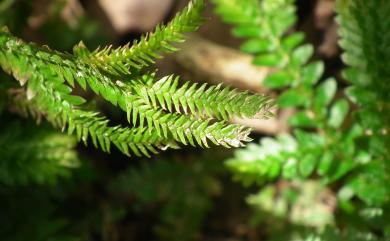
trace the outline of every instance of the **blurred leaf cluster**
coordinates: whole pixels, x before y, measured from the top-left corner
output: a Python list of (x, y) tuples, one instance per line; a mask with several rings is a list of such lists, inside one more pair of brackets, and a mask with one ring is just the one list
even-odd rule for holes
[(203, 227), (206, 216), (212, 207), (212, 203), (211, 198), (219, 194), (221, 187), (220, 181), (216, 178), (216, 174), (220, 173), (221, 166), (211, 161), (206, 161), (207, 157), (200, 162), (198, 161), (188, 164), (167, 160), (156, 160), (151, 163), (144, 163), (138, 168), (132, 168), (124, 172), (111, 186), (114, 191), (136, 198), (136, 204), (133, 208), (137, 212), (143, 212), (148, 209), (155, 210), (159, 213), (159, 223), (154, 227), (154, 231), (161, 240), (193, 240), (201, 238), (199, 232)]
[[(390, 200), (389, 137), (389, 87), (388, 72), (390, 68), (387, 60), (390, 56), (388, 45), (390, 33), (390, 2), (384, 1), (340, 0), (336, 1), (340, 36), (340, 45), (344, 52), (342, 59), (347, 66), (342, 76), (351, 85), (345, 90), (339, 88), (335, 78), (324, 78), (324, 64), (320, 61), (310, 61), (313, 57), (314, 49), (312, 45), (303, 43), (304, 35), (300, 32), (292, 30), (297, 21), (294, 0), (254, 0), (240, 1), (214, 0), (217, 7), (216, 11), (225, 21), (234, 25), (233, 35), (246, 39), (240, 50), (254, 55), (253, 64), (273, 68), (273, 72), (264, 79), (264, 86), (280, 93), (277, 102), (280, 108), (295, 108), (295, 112), (289, 119), (288, 123), (292, 130), (291, 134), (281, 135), (275, 138), (262, 138), (259, 144), (251, 144), (246, 148), (235, 152), (235, 156), (225, 163), (232, 172), (235, 179), (246, 185), (257, 184), (262, 188), (259, 194), (248, 199), (251, 204), (278, 217), (282, 214), (293, 213), (296, 205), (300, 205), (294, 196), (275, 190), (277, 186), (263, 187), (268, 183), (285, 181), (293, 183), (302, 182), (301, 189), (313, 181), (317, 182), (325, 190), (331, 190), (330, 196), (337, 198), (337, 212), (331, 213), (332, 218), (322, 217), (321, 233), (327, 224), (339, 231), (331, 235), (327, 232), (322, 236), (308, 240), (339, 240), (333, 236), (342, 235), (339, 239), (364, 240), (389, 239), (390, 218), (387, 209)], [(346, 235), (350, 229), (368, 233), (366, 238)], [(305, 206), (318, 216), (322, 212), (314, 210), (314, 201)], [(291, 223), (295, 224), (303, 222), (290, 217)], [(303, 225), (309, 227), (317, 222), (313, 220)], [(336, 220), (331, 223), (324, 222), (328, 220)], [(290, 240), (295, 240), (293, 234)]]

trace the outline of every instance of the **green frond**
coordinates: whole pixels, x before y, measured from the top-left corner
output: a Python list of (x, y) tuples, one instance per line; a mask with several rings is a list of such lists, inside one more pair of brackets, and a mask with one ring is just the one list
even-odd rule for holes
[[(15, 98), (14, 106), (19, 108), (19, 112), (27, 114), (31, 114), (37, 118), (45, 117), (54, 125), (63, 129), (67, 128), (69, 134), (76, 133), (78, 140), (86, 143), (90, 136), (95, 147), (99, 147), (104, 151), (109, 151), (112, 143), (125, 154), (130, 155), (129, 149), (137, 155), (143, 155), (150, 156), (149, 153), (157, 153), (158, 149), (177, 148), (177, 142), (185, 144), (197, 145), (208, 147), (209, 141), (217, 145), (228, 147), (234, 146), (235, 147), (241, 146), (243, 141), (249, 141), (248, 135), (250, 130), (238, 125), (229, 125), (224, 122), (219, 122), (211, 123), (211, 120), (204, 120), (180, 115), (166, 114), (165, 122), (160, 122), (156, 119), (153, 127), (139, 127), (130, 129), (117, 126), (113, 127), (108, 127), (108, 120), (95, 112), (88, 112), (76, 109), (70, 109), (69, 104), (62, 100), (63, 107), (59, 108), (61, 104), (56, 100), (52, 98), (50, 94), (44, 95), (44, 90), (41, 90), (39, 95), (34, 98), (36, 102), (26, 102), (26, 98), (23, 99), (19, 96)], [(156, 125), (161, 129), (155, 128)]]
[[(32, 43), (28, 44), (13, 36), (6, 30), (1, 30), (0, 35), (0, 63), (4, 70), (15, 77), (23, 87), (27, 82), (27, 88), (18, 90), (11, 100), (11, 105), (18, 108), (21, 113), (32, 115), (39, 120), (43, 117), (59, 128), (67, 129), (70, 134), (75, 132), (79, 141), (87, 142), (90, 137), (95, 146), (100, 148), (104, 151), (110, 151), (111, 143), (128, 156), (132, 152), (138, 155), (147, 155), (171, 147), (178, 147), (177, 143), (203, 146), (208, 147), (209, 142), (227, 147), (234, 146), (241, 146), (243, 142), (250, 141), (248, 137), (250, 130), (238, 125), (231, 125), (224, 122), (234, 115), (260, 118), (268, 116), (272, 107), (272, 102), (262, 95), (252, 95), (220, 87), (210, 87), (185, 84), (179, 88), (178, 81), (171, 77), (167, 77), (155, 82), (155, 74), (148, 74), (141, 76), (131, 76), (126, 75), (115, 77), (114, 81), (112, 75), (88, 62), (89, 51), (82, 44), (75, 47), (75, 55), (57, 52), (49, 49), (40, 47)], [(76, 83), (86, 90), (88, 86), (93, 92), (126, 112), (131, 127), (110, 127), (106, 118), (100, 116), (98, 112), (84, 111), (82, 106), (86, 101), (83, 97), (74, 95), (72, 91)], [(200, 8), (201, 2), (196, 0), (179, 19), (186, 19), (190, 14), (192, 8)]]
[(178, 14), (175, 17), (167, 26), (157, 26), (154, 32), (142, 37), (139, 41), (134, 42), (132, 46), (127, 45), (114, 49), (110, 46), (101, 50), (99, 49), (95, 50), (89, 57), (88, 63), (95, 65), (103, 70), (115, 75), (128, 74), (133, 72), (131, 69), (139, 70), (140, 69), (154, 63), (156, 58), (161, 58), (161, 53), (168, 52), (172, 52), (177, 50), (172, 44), (184, 41), (184, 33), (195, 31), (203, 21), (203, 19), (201, 15), (204, 8), (204, 0), (191, 0), (188, 6)]
[(143, 98), (145, 103), (156, 108), (162, 107), (162, 109), (167, 110), (171, 112), (199, 114), (206, 117), (215, 117), (219, 119), (229, 120), (233, 116), (253, 118), (265, 118), (271, 115), (269, 107), (273, 106), (269, 98), (259, 94), (250, 94), (247, 92), (238, 92), (237, 90), (222, 86), (221, 84), (216, 86), (209, 86), (205, 83), (200, 86), (196, 83), (192, 85), (188, 82), (181, 86), (179, 84), (179, 77), (167, 76), (158, 81), (147, 85), (141, 85), (138, 87), (140, 94)]
[(294, 136), (288, 135), (282, 135), (275, 138), (262, 138), (260, 145), (252, 144), (248, 145), (245, 149), (236, 151), (234, 158), (229, 159), (226, 164), (232, 171), (236, 180), (243, 182), (246, 186), (255, 183), (262, 184), (268, 181), (272, 181), (280, 177), (287, 180), (303, 180), (315, 175), (321, 176), (323, 183), (331, 183), (338, 180), (368, 161), (366, 152), (356, 152), (357, 143), (354, 141), (363, 135), (363, 131), (357, 124), (343, 136), (335, 136), (331, 138), (326, 136), (301, 130), (294, 130)]
[[(274, 72), (267, 76), (264, 82), (265, 87), (273, 89), (281, 88), (292, 85), (304, 84), (311, 85), (316, 83), (322, 75), (321, 67), (322, 63), (317, 66), (305, 66), (307, 62), (313, 54), (313, 47), (310, 45), (301, 45), (304, 39), (304, 35), (300, 32), (289, 35), (286, 34), (288, 30), (292, 28), (296, 22), (295, 8), (293, 0), (246, 0), (242, 1), (212, 0), (216, 5), (216, 12), (226, 21), (234, 25), (233, 34), (238, 37), (248, 39), (241, 45), (241, 50), (254, 55), (253, 63), (256, 65), (275, 68)], [(314, 76), (308, 80), (303, 79), (304, 72), (313, 72)]]
[[(87, 144), (88, 138), (92, 139), (94, 146), (100, 148), (104, 151), (109, 152), (112, 144), (125, 154), (130, 156), (130, 150), (137, 155), (143, 155), (150, 156), (149, 153), (157, 153), (157, 149), (165, 149), (169, 147), (176, 147), (175, 142), (158, 135), (157, 131), (153, 130), (146, 131), (145, 128), (124, 128), (119, 126), (111, 127), (107, 125), (109, 121), (105, 118), (100, 116), (97, 112), (84, 111), (73, 107), (70, 102), (55, 97), (43, 87), (36, 89), (37, 93), (33, 99), (29, 100), (27, 96), (14, 96), (14, 106), (18, 107), (20, 112), (26, 114), (30, 114), (40, 120), (43, 116), (55, 126), (64, 130), (67, 129), (68, 134), (76, 134), (78, 140)], [(36, 82), (40, 79), (30, 79), (28, 84), (32, 85), (41, 86)]]
[(0, 167), (0, 182), (7, 185), (25, 185), (30, 183), (43, 184), (54, 184), (58, 178), (70, 176), (71, 170), (79, 165), (79, 161), (76, 153), (74, 149), (76, 142), (72, 137), (55, 132), (46, 126), (42, 126), (38, 128), (34, 127), (31, 123), (20, 123), (16, 122), (12, 124), (6, 124), (4, 119), (0, 124), (1, 128), (0, 143), (0, 154), (1, 158)]
[[(350, 67), (344, 73), (344, 77), (353, 84), (347, 90), (347, 94), (352, 101), (359, 105), (360, 108), (357, 112), (358, 119), (365, 128), (373, 133), (372, 143), (376, 142), (380, 140), (390, 143), (390, 138), (388, 134), (390, 119), (390, 107), (388, 104), (390, 100), (390, 70), (389, 66), (390, 56), (390, 49), (388, 45), (390, 38), (390, 2), (377, 0), (369, 1), (353, 0), (355, 1), (340, 1), (337, 8), (339, 13), (338, 20), (340, 27), (339, 33), (341, 37), (340, 45), (344, 50), (342, 57), (343, 61)], [(387, 149), (383, 146), (374, 151), (381, 155), (389, 155)]]
[[(232, 1), (214, 0), (218, 12), (224, 20), (234, 25), (233, 34), (248, 39), (241, 47), (243, 51), (254, 55), (254, 65), (273, 67), (273, 72), (264, 79), (264, 86), (273, 89), (285, 89), (275, 102), (282, 108), (297, 108), (297, 112), (290, 118), (288, 123), (293, 129), (293, 136), (283, 136), (263, 139), (259, 145), (249, 145), (246, 149), (237, 151), (235, 157), (227, 161), (236, 178), (246, 184), (257, 183), (261, 184), (279, 177), (290, 180), (317, 177), (327, 184), (336, 181), (343, 177), (349, 177), (340, 190), (349, 190), (350, 197), (357, 196), (368, 205), (383, 205), (387, 201), (390, 191), (387, 187), (377, 189), (377, 194), (367, 192), (385, 184), (389, 179), (388, 164), (382, 165), (388, 160), (389, 126), (389, 83), (388, 78), (390, 69), (387, 63), (390, 56), (390, 49), (388, 45), (390, 33), (390, 1), (339, 0), (338, 7), (341, 39), (340, 44), (345, 50), (343, 57), (344, 62), (351, 67), (343, 74), (353, 85), (347, 92), (352, 101), (361, 105), (353, 117), (358, 116), (359, 122), (354, 124), (345, 123), (350, 110), (348, 101), (343, 98), (335, 99), (337, 86), (335, 79), (327, 79), (318, 84), (324, 71), (324, 65), (320, 62), (308, 63), (314, 52), (312, 45), (302, 44), (304, 37), (302, 33), (286, 33), (296, 22), (294, 2), (289, 0)], [(375, 177), (369, 178), (365, 175), (375, 168), (379, 170)], [(361, 144), (362, 140), (368, 141), (367, 147)], [(367, 132), (372, 132), (368, 137)]]

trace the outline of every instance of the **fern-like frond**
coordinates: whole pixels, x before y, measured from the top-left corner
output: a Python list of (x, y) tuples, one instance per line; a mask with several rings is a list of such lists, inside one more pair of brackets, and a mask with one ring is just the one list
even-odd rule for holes
[(139, 41), (134, 42), (132, 46), (127, 45), (114, 49), (110, 46), (101, 50), (99, 49), (95, 50), (89, 57), (89, 62), (110, 73), (115, 75), (128, 74), (133, 72), (131, 69), (137, 70), (154, 63), (156, 58), (161, 58), (161, 53), (168, 52), (172, 52), (178, 50), (172, 44), (184, 41), (184, 33), (193, 31), (197, 29), (203, 21), (203, 19), (201, 15), (204, 8), (203, 0), (191, 0), (188, 6), (178, 14), (174, 18), (167, 26), (157, 26), (154, 32), (142, 37)]
[(51, 93), (42, 83), (43, 80), (38, 77), (34, 79), (30, 77), (28, 85), (28, 92), (33, 92), (35, 96), (30, 101), (24, 92), (14, 97), (14, 106), (22, 113), (27, 114), (31, 114), (39, 120), (44, 117), (50, 121), (55, 126), (63, 129), (67, 129), (68, 134), (76, 133), (77, 139), (84, 142), (86, 145), (88, 138), (91, 138), (95, 147), (99, 147), (104, 151), (109, 152), (112, 144), (125, 154), (130, 155), (129, 149), (137, 155), (143, 155), (150, 156), (149, 153), (157, 153), (157, 149), (164, 149), (170, 147), (176, 147), (175, 141), (170, 141), (162, 136), (158, 135), (157, 131), (146, 131), (145, 128), (125, 128), (118, 126), (110, 127), (106, 118), (100, 116), (98, 112), (85, 111), (73, 107), (69, 101), (61, 99), (58, 93)]
[(200, 86), (196, 83), (192, 85), (188, 82), (181, 86), (179, 84), (179, 77), (167, 76), (158, 81), (147, 85), (139, 85), (137, 88), (144, 101), (155, 108), (159, 108), (158, 104), (165, 110), (172, 112), (196, 113), (209, 118), (216, 117), (219, 119), (229, 120), (232, 116), (236, 116), (252, 118), (265, 118), (271, 116), (270, 107), (273, 105), (269, 98), (259, 94), (250, 94), (247, 92), (238, 92), (237, 90), (222, 86), (221, 84), (216, 86), (209, 86), (205, 83)]
[[(249, 129), (238, 125), (231, 125), (224, 122), (234, 115), (252, 117), (267, 117), (273, 104), (264, 96), (238, 92), (227, 88), (190, 85), (186, 82), (181, 88), (172, 77), (167, 77), (155, 82), (155, 74), (148, 74), (141, 76), (121, 74), (115, 77), (90, 62), (90, 52), (82, 44), (75, 47), (74, 55), (63, 53), (40, 47), (32, 43), (27, 44), (10, 34), (7, 30), (3, 29), (0, 33), (0, 64), (6, 72), (13, 75), (23, 87), (28, 82), (26, 89), (12, 98), (12, 105), (18, 107), (22, 113), (29, 113), (38, 118), (44, 117), (57, 126), (63, 129), (67, 128), (69, 133), (76, 132), (78, 139), (86, 142), (89, 136), (97, 147), (109, 152), (111, 143), (128, 156), (131, 151), (138, 155), (147, 155), (169, 147), (177, 147), (177, 142), (185, 144), (208, 146), (208, 142), (227, 147), (234, 146), (241, 146), (242, 142), (249, 141)], [(86, 91), (88, 86), (93, 92), (126, 112), (132, 128), (120, 127), (110, 127), (106, 118), (100, 116), (98, 112), (82, 110), (85, 99), (72, 93), (72, 88), (77, 83)], [(203, 1), (195, 1), (185, 11), (174, 20), (172, 27), (179, 25), (179, 21), (188, 22), (192, 15), (197, 15)], [(152, 38), (144, 41), (164, 41)]]
[(34, 127), (31, 123), (20, 123), (16, 122), (12, 124), (5, 123), (5, 119), (0, 122), (1, 129), (0, 142), (0, 154), (1, 158), (0, 165), (0, 182), (7, 185), (25, 185), (30, 183), (45, 184), (54, 184), (59, 177), (66, 177), (71, 174), (71, 170), (79, 165), (79, 161), (74, 148), (76, 144), (75, 138), (55, 132), (46, 126), (42, 126), (38, 128)]
[[(345, 51), (342, 56), (343, 61), (350, 67), (344, 73), (344, 77), (353, 84), (348, 88), (347, 93), (351, 100), (359, 105), (358, 118), (367, 131), (372, 132), (372, 141), (376, 143), (385, 141), (390, 144), (390, 138), (389, 134), (390, 126), (390, 104), (390, 77), (390, 49), (389, 45), (390, 37), (390, 1), (362, 1), (360, 0), (348, 1), (343, 0), (338, 3), (338, 10), (339, 14), (338, 19), (340, 26), (339, 32), (341, 36), (340, 45)], [(375, 149), (378, 154), (385, 156), (389, 154), (388, 149), (384, 145)]]

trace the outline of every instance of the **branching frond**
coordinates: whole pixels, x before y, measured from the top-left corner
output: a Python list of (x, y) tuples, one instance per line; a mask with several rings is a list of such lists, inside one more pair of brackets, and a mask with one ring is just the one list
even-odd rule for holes
[(110, 46), (101, 50), (99, 49), (95, 50), (90, 56), (90, 63), (95, 65), (104, 70), (112, 74), (118, 75), (132, 73), (131, 67), (132, 68), (137, 70), (154, 63), (156, 58), (161, 58), (161, 53), (168, 52), (172, 52), (178, 50), (171, 44), (184, 41), (184, 33), (193, 31), (197, 29), (203, 21), (201, 14), (203, 10), (204, 6), (203, 0), (192, 0), (186, 8), (178, 14), (175, 17), (167, 26), (157, 26), (154, 32), (142, 37), (138, 42), (134, 42), (132, 46), (127, 45), (114, 49)]
[(42, 84), (43, 80), (38, 77), (29, 79), (28, 87), (30, 91), (36, 90), (36, 96), (32, 99), (28, 101), (28, 96), (21, 96), (19, 95), (14, 97), (15, 105), (23, 113), (29, 113), (39, 119), (44, 116), (55, 126), (63, 129), (67, 128), (68, 135), (75, 132), (78, 140), (86, 143), (90, 136), (95, 147), (99, 147), (104, 151), (109, 152), (112, 144), (125, 154), (130, 155), (129, 150), (138, 155), (144, 155), (149, 156), (149, 152), (158, 153), (156, 149), (164, 149), (170, 147), (176, 147), (174, 142), (169, 143), (168, 139), (158, 135), (157, 131), (153, 130), (146, 131), (145, 128), (124, 128), (119, 126), (113, 127), (108, 126), (109, 121), (105, 118), (100, 116), (97, 112), (84, 111), (80, 109), (74, 108), (70, 102), (57, 97), (58, 95), (49, 92)]
[[(4, 28), (0, 33), (0, 64), (4, 70), (15, 77), (22, 86), (28, 86), (11, 94), (12, 106), (24, 114), (28, 113), (40, 120), (43, 116), (56, 126), (71, 133), (75, 132), (78, 138), (86, 143), (89, 137), (97, 148), (110, 152), (110, 146), (115, 145), (119, 150), (128, 155), (132, 152), (138, 155), (147, 155), (171, 147), (178, 147), (178, 143), (205, 146), (210, 142), (227, 147), (236, 147), (249, 140), (249, 129), (238, 125), (231, 125), (226, 122), (231, 116), (243, 116), (256, 118), (269, 116), (272, 103), (269, 99), (261, 95), (252, 95), (220, 86), (210, 86), (185, 83), (181, 86), (177, 78), (169, 76), (156, 81), (153, 73), (140, 76), (119, 71), (122, 67), (115, 72), (99, 67), (97, 59), (104, 61), (104, 65), (127, 66), (127, 60), (143, 62), (163, 50), (172, 49), (166, 47), (168, 43), (181, 40), (183, 32), (193, 30), (199, 23), (203, 1), (194, 1), (166, 27), (160, 27), (156, 33), (144, 38), (137, 44), (122, 54), (115, 50), (90, 53), (84, 45), (80, 44), (74, 48), (74, 55), (55, 51), (32, 44), (28, 44), (13, 36)], [(90, 89), (95, 93), (126, 112), (131, 127), (109, 126), (108, 120), (97, 112), (83, 110), (83, 105), (86, 101), (83, 97), (75, 95), (72, 91), (76, 83), (84, 90)], [(94, 54), (100, 57), (91, 59)]]

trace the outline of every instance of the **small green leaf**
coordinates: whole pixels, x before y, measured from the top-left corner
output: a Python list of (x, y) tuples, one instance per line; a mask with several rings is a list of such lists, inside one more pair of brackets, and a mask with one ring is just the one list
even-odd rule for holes
[(291, 82), (292, 80), (290, 74), (285, 71), (279, 71), (277, 72), (276, 72), (267, 76), (263, 83), (265, 87), (272, 89), (280, 88), (283, 87), (288, 86)]
[(325, 81), (320, 85), (319, 85), (315, 91), (314, 107), (315, 111), (317, 114), (321, 114), (323, 117), (326, 113), (327, 107), (335, 95), (336, 94), (337, 86), (335, 79), (332, 78)]
[(72, 104), (75, 105), (80, 105), (85, 103), (86, 101), (85, 99), (79, 96), (71, 95), (64, 95), (62, 96), (63, 100), (67, 101)]
[(323, 62), (314, 62), (303, 68), (303, 77), (302, 82), (305, 84), (311, 85), (315, 85), (318, 82), (322, 75), (324, 71), (324, 66)]
[(280, 21), (273, 21), (270, 27), (271, 27), (271, 31), (274, 36), (281, 36), (289, 29), (293, 26), (296, 21), (297, 18), (293, 11), (288, 11), (288, 9), (284, 9), (285, 12), (281, 13), (278, 14), (280, 15), (275, 18), (279, 20)]
[(262, 32), (262, 28), (258, 28), (260, 27), (257, 25), (242, 25), (244, 26), (240, 26), (233, 29), (233, 35), (236, 37), (260, 37)]
[(78, 44), (73, 47), (73, 54), (78, 57), (88, 57), (86, 56), (90, 55), (90, 51), (88, 49), (82, 41), (81, 40)]
[(303, 157), (303, 158), (299, 160), (299, 166), (298, 164), (299, 171), (302, 176), (303, 177), (307, 178), (308, 177), (312, 174), (317, 164), (317, 160), (315, 156), (309, 153), (308, 154)]
[(300, 147), (303, 148), (311, 149), (321, 150), (324, 148), (325, 140), (323, 136), (317, 133), (309, 132), (298, 129), (297, 129), (293, 131), (296, 138), (299, 143)]
[(295, 33), (294, 33), (288, 36), (282, 40), (282, 45), (283, 49), (289, 52), (290, 51), (295, 48), (300, 44), (303, 42), (304, 38), (305, 37), (303, 33), (299, 32)]
[(309, 112), (305, 111), (295, 113), (292, 117), (291, 116), (288, 122), (291, 125), (296, 127), (300, 127), (313, 128), (317, 126), (317, 122), (315, 121), (314, 116), (311, 116)]
[(277, 103), (279, 107), (284, 108), (302, 106), (307, 100), (308, 102), (308, 97), (304, 94), (300, 93), (298, 90), (294, 89), (290, 89), (286, 91), (278, 98)]
[(330, 151), (326, 151), (323, 155), (319, 161), (318, 174), (322, 176), (325, 176), (331, 169), (334, 158), (334, 154)]
[(356, 164), (354, 160), (349, 158), (345, 158), (340, 162), (338, 162), (336, 167), (335, 168), (334, 170), (332, 167), (332, 172), (330, 173), (329, 174), (326, 180), (327, 183), (331, 183), (337, 181), (348, 173), (350, 173), (356, 166)]
[(300, 66), (306, 64), (310, 58), (313, 54), (314, 50), (313, 46), (309, 44), (305, 44), (307, 45), (303, 45), (294, 50), (292, 57), (292, 62)]
[(291, 157), (287, 159), (285, 165), (283, 166), (283, 170), (282, 174), (283, 178), (288, 179), (293, 179), (297, 177), (298, 175), (297, 165), (297, 161), (296, 158)]
[(251, 39), (247, 41), (242, 45), (240, 49), (244, 52), (252, 54), (256, 54), (262, 52), (269, 51), (273, 49), (273, 45), (271, 41), (267, 39), (260, 39), (256, 38), (258, 39)]
[(279, 65), (282, 61), (281, 62), (281, 57), (276, 54), (272, 53), (273, 54), (263, 54), (255, 57), (253, 61), (253, 64), (260, 66), (269, 67), (275, 67)]
[(347, 114), (348, 114), (349, 106), (348, 102), (345, 100), (339, 100), (333, 105), (330, 111), (330, 116), (328, 120), (328, 125), (334, 128), (339, 128), (342, 124)]

